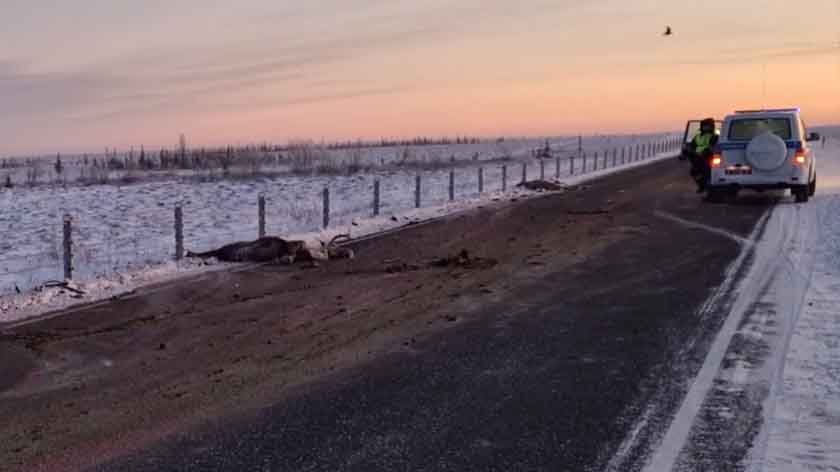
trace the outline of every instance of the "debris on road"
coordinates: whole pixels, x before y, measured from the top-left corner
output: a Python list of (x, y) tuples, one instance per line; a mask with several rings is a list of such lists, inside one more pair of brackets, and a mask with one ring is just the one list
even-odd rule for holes
[(466, 249), (462, 249), (458, 255), (438, 259), (429, 264), (433, 267), (461, 267), (475, 269), (489, 268), (495, 266), (498, 262), (493, 259), (472, 257)]
[(535, 191), (549, 191), (553, 192), (560, 191), (564, 191), (567, 189), (564, 185), (556, 183), (543, 180), (537, 180), (531, 181), (523, 182), (517, 185), (517, 188), (524, 188), (528, 190)]

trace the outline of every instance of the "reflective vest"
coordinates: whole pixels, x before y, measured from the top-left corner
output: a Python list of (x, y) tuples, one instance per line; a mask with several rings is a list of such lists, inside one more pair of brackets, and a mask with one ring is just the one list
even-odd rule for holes
[(702, 154), (711, 144), (714, 134), (712, 133), (708, 134), (700, 133), (694, 137), (695, 150), (698, 154)]

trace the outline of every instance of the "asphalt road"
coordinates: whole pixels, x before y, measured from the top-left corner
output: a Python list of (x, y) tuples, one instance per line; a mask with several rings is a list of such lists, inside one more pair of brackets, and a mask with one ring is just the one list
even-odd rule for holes
[[(285, 389), (270, 404), (221, 415), (167, 435), (89, 470), (114, 471), (264, 470), (279, 471), (562, 471), (638, 470), (646, 453), (667, 427), (726, 315), (726, 306), (705, 304), (724, 280), (725, 271), (740, 252), (737, 242), (723, 232), (747, 237), (768, 207), (766, 201), (749, 201), (731, 205), (706, 205), (693, 192), (684, 165), (675, 160), (605, 178), (578, 192), (516, 203), (508, 210), (512, 223), (503, 227), (478, 216), (461, 224), (469, 228), (481, 227), (503, 241), (522, 233), (521, 218), (542, 222), (544, 233), (525, 237), (529, 245), (541, 243), (560, 250), (541, 252), (538, 259), (518, 261), (530, 270), (506, 269), (480, 285), (484, 292), (429, 306), (425, 317), (444, 320), (444, 328), (400, 332), (399, 344)], [(712, 227), (716, 232), (662, 216), (673, 216)], [(361, 254), (382, 243), (374, 241), (359, 249)], [(412, 235), (391, 235), (396, 244)], [(545, 223), (562, 218), (563, 226)], [(585, 225), (585, 235), (571, 233)], [(585, 244), (586, 236), (599, 243)], [(399, 300), (389, 305), (399, 310)]]

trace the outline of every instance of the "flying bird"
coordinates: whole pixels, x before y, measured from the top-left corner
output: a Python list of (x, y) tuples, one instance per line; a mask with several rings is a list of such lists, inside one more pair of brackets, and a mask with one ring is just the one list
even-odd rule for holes
[(668, 26), (667, 25), (666, 30), (663, 35), (664, 36), (671, 36), (672, 34), (672, 30), (670, 26)]

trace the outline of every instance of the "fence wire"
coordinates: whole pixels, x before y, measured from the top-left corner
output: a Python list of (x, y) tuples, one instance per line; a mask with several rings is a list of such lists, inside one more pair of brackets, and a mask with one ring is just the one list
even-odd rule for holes
[[(504, 190), (511, 191), (523, 180), (523, 165), (526, 180), (565, 178), (632, 164), (658, 153), (678, 150), (680, 143), (676, 137), (657, 137), (657, 147), (651, 146), (651, 136), (629, 138), (589, 137), (582, 148), (577, 138), (549, 138), (547, 149), (534, 146), (534, 140), (508, 140), (476, 147), (476, 154), (454, 153), (449, 157), (440, 149), (412, 150), (415, 161), (405, 161), (405, 155), (385, 153), (372, 157), (395, 164), (391, 168), (364, 174), (345, 176), (302, 175), (289, 179), (259, 179), (251, 181), (192, 182), (188, 185), (158, 182), (130, 188), (91, 187), (92, 190), (70, 188), (63, 192), (35, 190), (36, 194), (29, 202), (30, 212), (48, 216), (56, 224), (46, 227), (28, 219), (25, 211), (0, 214), (0, 228), (7, 227), (48, 249), (0, 257), (0, 295), (37, 286), (47, 280), (64, 276), (64, 253), (62, 215), (72, 215), (71, 242), (73, 273), (79, 276), (98, 276), (162, 263), (174, 259), (176, 250), (174, 207), (180, 204), (183, 215), (183, 249), (201, 253), (233, 242), (257, 239), (260, 221), (256, 196), (263, 195), (265, 199), (265, 226), (267, 234), (285, 236), (322, 230), (324, 221), (323, 189), (329, 188), (329, 222), (331, 226), (350, 226), (357, 220), (374, 216), (374, 181), (380, 182), (379, 214), (384, 217), (417, 208), (417, 179), (419, 175), (419, 207), (438, 207), (454, 200), (467, 200)], [(98, 201), (96, 206), (80, 208), (76, 199), (84, 192), (88, 192)], [(4, 194), (2, 205), (17, 209), (20, 203)], [(0, 253), (14, 245), (0, 246)], [(450, 175), (455, 175), (451, 189)]]

